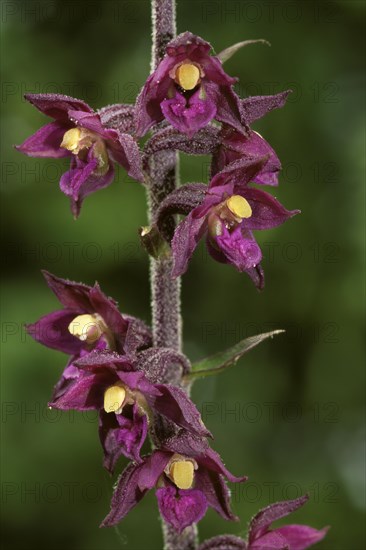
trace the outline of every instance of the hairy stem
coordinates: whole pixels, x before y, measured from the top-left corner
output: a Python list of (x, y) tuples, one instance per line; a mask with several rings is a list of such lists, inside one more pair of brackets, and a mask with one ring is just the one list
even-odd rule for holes
[[(162, 258), (157, 260), (151, 258), (151, 277), (152, 311), (154, 345), (160, 347), (169, 347), (179, 351), (181, 347), (180, 296), (180, 280), (172, 280), (170, 275), (172, 266), (170, 258)], [(164, 151), (151, 157), (149, 169), (150, 174), (149, 195), (149, 214), (150, 220), (154, 218), (157, 209), (163, 199), (177, 187), (177, 155), (175, 151)], [(153, 28), (152, 61), (151, 60), (152, 70), (156, 67), (164, 54), (167, 43), (176, 36), (175, 11), (175, 0), (152, 0), (152, 22)], [(173, 231), (173, 219), (168, 230)]]
[[(179, 279), (172, 280), (171, 275), (172, 263), (170, 258), (165, 257), (158, 259), (151, 258), (150, 272), (152, 303), (152, 318), (154, 347), (168, 347), (180, 352), (181, 346), (180, 286)], [(149, 169), (150, 178), (149, 187), (149, 217), (152, 221), (160, 204), (176, 187), (178, 180), (178, 172), (177, 155), (175, 151), (163, 151), (151, 157)], [(164, 54), (167, 43), (176, 36), (175, 7), (175, 0), (152, 0), (152, 16), (153, 36), (151, 68), (154, 70)], [(197, 546), (197, 529), (195, 525), (186, 528), (180, 535), (169, 525), (163, 521), (164, 550), (195, 550)], [(157, 420), (157, 425), (155, 426), (153, 439), (156, 444), (164, 438), (165, 432), (168, 428), (164, 423)], [(159, 381), (180, 384), (181, 371), (177, 365), (176, 372), (169, 373), (169, 380), (161, 380)], [(170, 219), (166, 230), (171, 233), (174, 229), (174, 220)]]

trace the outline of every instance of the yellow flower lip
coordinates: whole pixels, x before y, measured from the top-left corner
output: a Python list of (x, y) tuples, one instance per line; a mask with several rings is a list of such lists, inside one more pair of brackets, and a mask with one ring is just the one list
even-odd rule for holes
[(68, 329), (72, 335), (89, 344), (92, 344), (96, 342), (104, 332), (104, 323), (101, 317), (96, 315), (88, 314), (83, 314), (74, 318), (72, 322), (69, 324)]
[(122, 410), (123, 405), (126, 396), (126, 392), (125, 388), (119, 385), (116, 385), (108, 387), (104, 394), (104, 410), (108, 413), (114, 412), (119, 414)]
[(252, 217), (252, 209), (248, 201), (243, 197), (239, 195), (234, 195), (227, 199), (226, 204), (231, 213), (238, 218), (243, 219)]
[(200, 78), (200, 72), (199, 68), (195, 65), (191, 63), (183, 63), (177, 68), (175, 78), (177, 83), (185, 90), (193, 90), (199, 82)]
[(63, 139), (60, 146), (72, 152), (78, 149), (80, 140), (81, 138), (81, 129), (77, 127), (73, 128), (72, 128), (65, 132)]
[(176, 486), (180, 489), (189, 489), (192, 487), (194, 478), (194, 465), (192, 461), (188, 460), (177, 460), (173, 461), (170, 467), (169, 474), (172, 480)]

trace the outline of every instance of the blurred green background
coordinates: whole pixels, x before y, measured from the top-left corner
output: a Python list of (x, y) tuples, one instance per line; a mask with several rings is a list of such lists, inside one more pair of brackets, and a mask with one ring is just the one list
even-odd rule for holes
[[(210, 510), (200, 525), (201, 539), (226, 532), (244, 534), (249, 517), (268, 502), (310, 493), (312, 501), (292, 518), (315, 527), (332, 526), (328, 536), (318, 547), (324, 550), (361, 550), (365, 547), (363, 453), (364, 446), (363, 309), (363, 177), (364, 139), (362, 62), (364, 3), (359, 1), (335, 2), (185, 1), (178, 2), (178, 32), (190, 30), (209, 40), (218, 51), (242, 39), (267, 38), (273, 47), (251, 46), (227, 62), (226, 71), (241, 78), (238, 89), (243, 96), (275, 93), (288, 88), (295, 90), (284, 109), (270, 114), (255, 126), (277, 151), (284, 165), (277, 197), (289, 208), (300, 208), (303, 214), (272, 231), (256, 234), (264, 252), (265, 291), (259, 294), (246, 276), (213, 262), (200, 247), (183, 282), (184, 350), (194, 360), (224, 348), (249, 335), (275, 328), (287, 328), (287, 333), (251, 352), (237, 367), (219, 377), (198, 382), (192, 394), (215, 437), (214, 445), (234, 474), (248, 474), (251, 480), (240, 488), (233, 487), (233, 504), (241, 523), (227, 523)], [(148, 1), (5, 1), (1, 2), (2, 50), (1, 146), (3, 235), (1, 257), (3, 266), (2, 333), (2, 505), (4, 549), (101, 550), (162, 548), (156, 501), (152, 493), (115, 530), (97, 528), (109, 509), (113, 483), (102, 468), (95, 415), (49, 412), (46, 403), (67, 359), (61, 354), (39, 346), (23, 333), (22, 325), (58, 307), (39, 272), (43, 267), (58, 275), (91, 284), (97, 279), (105, 291), (120, 301), (121, 310), (149, 321), (148, 260), (139, 246), (137, 228), (146, 223), (144, 189), (119, 170), (114, 185), (86, 199), (79, 221), (72, 220), (67, 199), (58, 189), (58, 179), (67, 166), (63, 161), (24, 158), (13, 149), (47, 120), (23, 99), (24, 92), (60, 92), (84, 99), (95, 108), (114, 102), (133, 102), (150, 69), (150, 13)], [(208, 173), (208, 159), (181, 157), (182, 181), (202, 181)]]

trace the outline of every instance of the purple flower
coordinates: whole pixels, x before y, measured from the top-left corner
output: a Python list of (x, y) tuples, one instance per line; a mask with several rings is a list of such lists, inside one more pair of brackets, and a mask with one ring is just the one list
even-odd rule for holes
[(154, 414), (160, 414), (185, 429), (204, 437), (211, 435), (202, 422), (199, 412), (182, 389), (166, 384), (152, 384), (139, 366), (138, 358), (132, 359), (128, 357), (109, 352), (93, 352), (75, 362), (75, 365), (83, 372), (70, 383), (65, 392), (48, 405), (63, 410), (100, 410), (99, 433), (104, 452), (104, 466), (112, 473), (119, 457), (123, 454), (137, 462), (141, 462), (140, 451), (147, 435), (148, 425)]
[(281, 169), (281, 164), (275, 152), (268, 142), (261, 137), (257, 132), (250, 129), (246, 135), (228, 126), (223, 126), (219, 138), (220, 144), (212, 158), (212, 174), (214, 175), (231, 163), (242, 158), (259, 158), (268, 157), (267, 161), (259, 172), (254, 177), (252, 181), (253, 183), (270, 185), (274, 186), (278, 186), (278, 173)]
[(273, 148), (256, 132), (250, 128), (250, 124), (274, 109), (283, 107), (291, 91), (287, 90), (276, 95), (264, 96), (254, 96), (241, 100), (241, 105), (242, 121), (245, 126), (246, 132), (238, 131), (227, 125), (223, 125), (219, 137), (219, 145), (213, 155), (211, 168), (213, 176), (229, 164), (244, 157), (249, 158), (258, 158), (268, 156), (267, 161), (253, 179), (253, 183), (272, 185), (278, 185), (278, 173), (281, 168), (281, 164)]
[(206, 441), (185, 433), (180, 433), (166, 441), (163, 448), (156, 450), (150, 455), (145, 457), (141, 464), (129, 465), (120, 476), (119, 480), (112, 499), (111, 510), (101, 526), (111, 526), (122, 520), (127, 514), (143, 497), (147, 491), (155, 487), (160, 512), (164, 520), (180, 532), (186, 527), (201, 520), (209, 506), (214, 509), (226, 520), (237, 520), (230, 507), (230, 495), (224, 477), (233, 482), (241, 482), (246, 481), (246, 477), (235, 477), (226, 469), (218, 454), (209, 447)]
[(234, 92), (232, 87), (237, 80), (229, 76), (223, 70), (221, 61), (216, 57), (210, 55), (211, 45), (201, 38), (189, 32), (185, 32), (173, 40), (167, 45), (166, 54), (155, 70), (148, 78), (137, 100), (136, 107), (136, 134), (142, 136), (154, 125), (165, 119), (173, 126), (183, 133), (192, 136), (200, 129), (204, 127), (213, 119), (233, 126), (243, 132), (241, 124), (241, 109), (240, 100)]
[(54, 293), (60, 302), (63, 308), (41, 317), (36, 323), (27, 325), (27, 331), (35, 340), (48, 347), (66, 353), (72, 357), (55, 388), (54, 396), (58, 396), (72, 380), (78, 377), (80, 371), (74, 364), (77, 359), (95, 350), (107, 349), (121, 353), (132, 353), (151, 344), (151, 332), (143, 322), (132, 317), (123, 316), (118, 310), (116, 302), (104, 294), (97, 283), (93, 287), (59, 278), (45, 271), (44, 276), (49, 287)]
[[(219, 262), (232, 264), (238, 271), (248, 273), (258, 288), (263, 288), (263, 274), (260, 265), (262, 254), (259, 246), (255, 240), (252, 231), (269, 229), (280, 225), (300, 211), (288, 211), (271, 195), (261, 190), (249, 187), (248, 183), (261, 173), (268, 160), (268, 156), (260, 159), (244, 159), (233, 162), (214, 176), (209, 185), (208, 189), (203, 192), (203, 186), (191, 186), (193, 191), (201, 198), (198, 204), (176, 228), (172, 242), (172, 249), (174, 264), (172, 273), (174, 277), (182, 275), (186, 270), (190, 259), (200, 239), (206, 236), (206, 242), (210, 255)], [(188, 198), (186, 203), (193, 204), (192, 196)]]
[(325, 536), (328, 529), (318, 530), (305, 525), (289, 525), (270, 530), (271, 524), (275, 521), (285, 517), (305, 504), (308, 499), (307, 495), (297, 499), (275, 503), (261, 510), (250, 522), (247, 542), (233, 535), (223, 535), (215, 537), (206, 541), (200, 545), (198, 550), (304, 550), (322, 540)]
[(249, 528), (248, 537), (247, 550), (304, 550), (323, 539), (327, 532), (327, 528), (320, 530), (304, 525), (300, 525), (294, 524), (270, 530), (271, 523), (279, 519), (285, 517), (305, 504), (309, 497), (306, 495), (297, 499), (275, 503), (263, 509), (251, 520)]
[(130, 176), (138, 180), (142, 180), (140, 153), (137, 144), (131, 135), (105, 126), (101, 121), (100, 115), (96, 113), (83, 101), (62, 95), (54, 94), (26, 94), (26, 99), (47, 116), (54, 118), (54, 121), (44, 126), (22, 144), (15, 148), (29, 156), (59, 158), (68, 156), (72, 158), (70, 169), (61, 177), (60, 188), (70, 199), (72, 212), (76, 218), (80, 212), (81, 205), (85, 197), (97, 190), (108, 186), (114, 178), (114, 161), (126, 169)]

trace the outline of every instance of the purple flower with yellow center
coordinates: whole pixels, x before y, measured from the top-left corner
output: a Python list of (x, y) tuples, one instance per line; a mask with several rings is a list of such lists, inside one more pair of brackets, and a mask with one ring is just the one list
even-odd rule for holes
[(137, 135), (143, 136), (153, 125), (165, 120), (180, 131), (190, 136), (194, 135), (198, 130), (206, 126), (213, 119), (233, 126), (242, 131), (240, 100), (234, 92), (232, 86), (238, 80), (226, 74), (218, 57), (210, 55), (211, 45), (201, 38), (189, 32), (185, 32), (170, 42), (166, 48), (166, 54), (155, 70), (148, 78), (137, 100), (136, 107), (136, 129)]
[(130, 176), (138, 180), (143, 179), (139, 149), (136, 142), (131, 135), (109, 128), (102, 124), (99, 114), (95, 112), (83, 101), (59, 94), (26, 94), (25, 98), (43, 113), (50, 117), (54, 118), (54, 121), (44, 126), (22, 144), (15, 148), (25, 154), (34, 157), (47, 157), (54, 158), (71, 157), (71, 163), (70, 170), (63, 174), (60, 181), (60, 188), (70, 199), (72, 212), (76, 218), (79, 214), (82, 202), (86, 196), (109, 185), (114, 177), (114, 163), (118, 163), (125, 168)]
[[(122, 454), (137, 462), (141, 462), (140, 451), (146, 437), (150, 420), (154, 414), (159, 414), (183, 428), (203, 437), (211, 435), (202, 422), (199, 412), (183, 390), (173, 385), (152, 383), (139, 367), (138, 357), (134, 359), (109, 352), (94, 352), (76, 361), (76, 366), (83, 372), (67, 388), (65, 392), (48, 405), (63, 410), (75, 409), (80, 411), (89, 410), (100, 410), (99, 433), (104, 453), (104, 465), (108, 471), (113, 472), (116, 462)], [(150, 348), (149, 352), (154, 355), (154, 349)]]
[(74, 365), (77, 359), (88, 354), (92, 351), (105, 349), (123, 353), (131, 354), (151, 344), (151, 333), (147, 326), (141, 321), (132, 317), (123, 316), (118, 310), (116, 302), (104, 294), (97, 283), (94, 287), (62, 279), (44, 271), (44, 276), (49, 287), (64, 307), (40, 318), (36, 323), (27, 325), (27, 331), (34, 339), (47, 347), (61, 351), (72, 356), (55, 388), (54, 397), (60, 395), (68, 384), (78, 377), (80, 370)]
[(186, 527), (201, 520), (210, 506), (225, 519), (234, 521), (238, 519), (233, 513), (230, 507), (230, 494), (226, 484), (225, 478), (232, 482), (245, 482), (247, 477), (235, 477), (227, 470), (218, 454), (209, 447), (206, 440), (198, 438), (186, 433), (179, 433), (165, 442), (164, 446), (143, 459), (142, 464), (130, 464), (121, 475), (113, 495), (110, 512), (103, 522), (101, 526), (112, 526), (121, 521), (128, 513), (144, 496), (150, 490), (155, 488), (160, 512), (164, 520), (180, 532)]
[(288, 211), (272, 195), (248, 185), (259, 173), (263, 173), (263, 168), (268, 160), (268, 156), (260, 159), (243, 159), (231, 163), (213, 177), (208, 188), (203, 184), (191, 184), (182, 186), (162, 203), (158, 217), (158, 226), (166, 213), (171, 214), (175, 212), (188, 214), (176, 229), (171, 243), (174, 264), (172, 275), (176, 277), (182, 275), (186, 270), (190, 259), (200, 239), (205, 236), (209, 253), (217, 261), (233, 265), (238, 271), (248, 273), (258, 288), (262, 288), (264, 283), (263, 272), (260, 264), (262, 257), (261, 250), (253, 235), (253, 230), (263, 230), (277, 227), (299, 212), (298, 210)]

